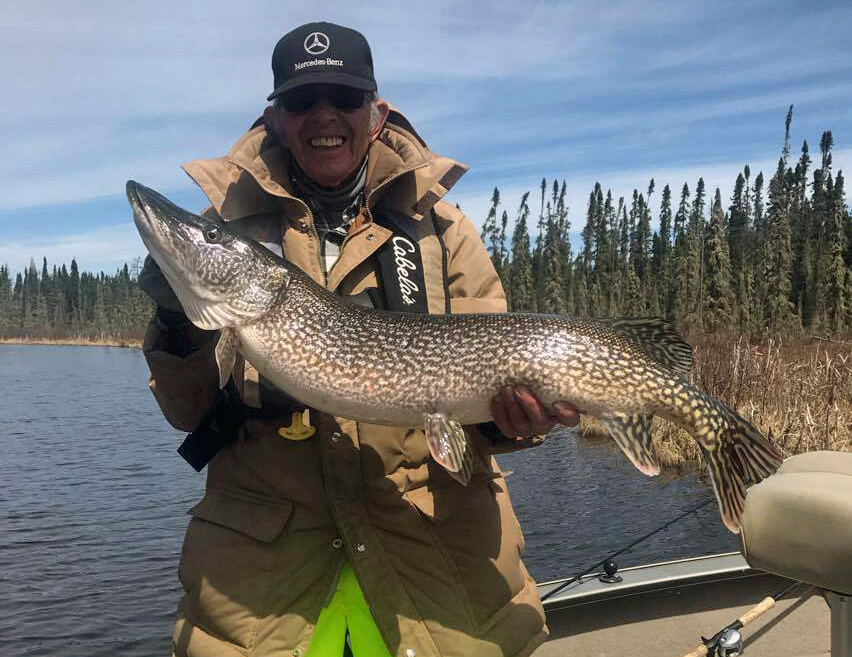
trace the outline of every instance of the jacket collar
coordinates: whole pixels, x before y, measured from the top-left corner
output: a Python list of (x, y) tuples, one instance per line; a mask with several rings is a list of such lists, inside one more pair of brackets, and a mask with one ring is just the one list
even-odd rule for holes
[[(216, 211), (227, 221), (253, 215), (281, 211), (283, 203), (303, 203), (295, 197), (289, 179), (287, 153), (266, 130), (260, 118), (248, 132), (238, 140), (224, 157), (212, 159), (197, 159), (182, 166), (208, 197)], [(392, 108), (385, 128), (378, 139), (370, 146), (366, 188), (368, 209), (381, 202), (383, 206), (419, 220), (455, 183), (468, 170), (465, 166), (451, 159), (432, 153), (404, 116)]]

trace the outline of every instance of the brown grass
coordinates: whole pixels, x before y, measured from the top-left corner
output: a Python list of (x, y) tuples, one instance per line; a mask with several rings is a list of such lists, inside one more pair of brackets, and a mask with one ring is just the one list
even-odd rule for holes
[(139, 339), (117, 336), (103, 335), (101, 336), (84, 336), (62, 337), (50, 338), (52, 337), (32, 337), (28, 336), (14, 337), (0, 337), (0, 344), (12, 344), (72, 346), (107, 346), (137, 348), (141, 348), (143, 340)]
[[(691, 379), (701, 390), (723, 401), (753, 423), (787, 455), (817, 450), (852, 451), (852, 338), (811, 338), (752, 340), (745, 336), (717, 335), (693, 338), (695, 360)], [(655, 418), (652, 427), (659, 460), (664, 467), (690, 467), (700, 462), (700, 453), (695, 443), (686, 431), (668, 422)], [(583, 418), (583, 436), (602, 436), (606, 433), (599, 421)]]

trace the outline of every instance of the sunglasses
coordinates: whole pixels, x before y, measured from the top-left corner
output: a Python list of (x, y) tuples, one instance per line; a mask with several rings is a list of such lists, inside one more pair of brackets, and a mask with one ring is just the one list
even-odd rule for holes
[(293, 113), (303, 113), (309, 111), (319, 100), (325, 99), (335, 108), (342, 111), (353, 111), (362, 107), (366, 99), (366, 92), (355, 88), (335, 85), (326, 88), (309, 86), (301, 87), (279, 96), (281, 104), (286, 111)]

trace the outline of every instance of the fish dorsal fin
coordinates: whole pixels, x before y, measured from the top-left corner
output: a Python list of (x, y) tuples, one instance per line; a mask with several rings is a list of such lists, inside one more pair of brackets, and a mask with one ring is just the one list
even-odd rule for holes
[(650, 431), (652, 415), (631, 415), (615, 413), (606, 416), (602, 416), (598, 418), (606, 427), (617, 444), (634, 465), (644, 474), (653, 476), (659, 474), (660, 468), (651, 439)]
[(621, 318), (611, 320), (611, 326), (626, 335), (657, 361), (669, 367), (678, 373), (684, 375), (689, 374), (693, 364), (693, 355), (691, 345), (685, 341), (671, 324), (660, 318)]

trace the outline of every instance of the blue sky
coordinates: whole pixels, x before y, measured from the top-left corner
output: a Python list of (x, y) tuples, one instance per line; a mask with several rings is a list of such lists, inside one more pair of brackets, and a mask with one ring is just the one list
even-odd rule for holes
[(324, 19), (360, 29), (371, 43), (380, 93), (407, 114), (432, 149), (472, 166), (450, 195), (480, 225), (493, 187), (498, 185), (511, 217), (523, 191), (536, 190), (542, 177), (566, 179), (573, 229), (581, 230), (588, 196), (595, 181), (626, 197), (655, 177), (658, 193), (667, 182), (676, 191), (703, 176), (711, 193), (719, 185), (726, 200), (743, 164), (770, 176), (780, 153), (786, 107), (794, 104), (793, 155), (806, 137), (815, 152), (823, 129), (834, 131), (836, 169), (852, 162), (852, 4), (846, 2), (733, 2), (489, 1), (350, 2), (92, 1), (82, 3), (6, 0), (0, 6), (0, 85), (4, 100), (0, 105), (0, 260), (15, 272), (46, 255), (49, 265), (77, 259), (82, 270), (111, 272), (145, 252), (133, 226), (122, 189), (128, 177), (152, 186), (189, 208), (203, 208), (204, 199), (178, 166), (189, 159), (222, 155), (262, 111), (272, 83), (269, 61), (276, 40), (295, 25)]

